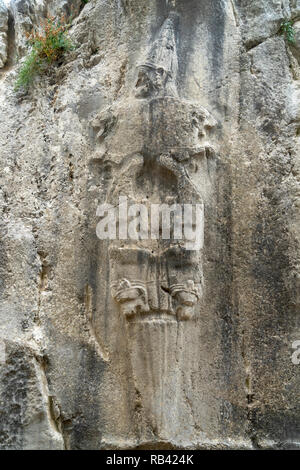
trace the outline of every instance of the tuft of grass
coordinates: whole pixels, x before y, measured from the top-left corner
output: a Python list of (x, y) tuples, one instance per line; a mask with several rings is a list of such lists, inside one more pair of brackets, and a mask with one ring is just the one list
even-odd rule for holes
[(295, 43), (295, 31), (293, 27), (293, 23), (291, 21), (285, 20), (281, 25), (280, 30), (285, 36), (286, 39), (288, 43), (293, 44)]
[(35, 51), (31, 51), (31, 52), (26, 58), (18, 74), (17, 80), (15, 84), (15, 92), (21, 88), (27, 89), (30, 84), (35, 76), (39, 71), (41, 67), (41, 62), (36, 55)]
[(67, 34), (68, 29), (70, 28), (71, 24), (67, 22), (64, 16), (59, 19), (55, 19), (54, 17), (48, 17), (41, 23), (38, 31), (32, 31), (31, 33), (27, 33), (27, 44), (31, 49), (20, 69), (15, 86), (16, 91), (22, 88), (27, 90), (36, 75), (44, 73), (50, 65), (56, 62), (63, 57), (64, 53), (73, 49), (74, 48)]

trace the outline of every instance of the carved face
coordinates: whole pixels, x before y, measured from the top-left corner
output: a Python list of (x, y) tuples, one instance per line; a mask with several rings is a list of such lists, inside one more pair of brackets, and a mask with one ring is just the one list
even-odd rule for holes
[(143, 65), (139, 67), (138, 78), (137, 77), (135, 96), (139, 98), (145, 98), (151, 96), (155, 96), (164, 86), (167, 80), (168, 74), (162, 67), (156, 67), (148, 65)]
[(189, 320), (193, 318), (195, 314), (195, 307), (198, 301), (198, 297), (192, 292), (181, 291), (176, 294), (173, 299), (175, 306), (174, 310), (175, 310), (178, 320)]
[(195, 313), (195, 307), (201, 296), (199, 287), (195, 285), (194, 280), (188, 280), (182, 284), (172, 285), (170, 291), (173, 301), (173, 307), (176, 314), (178, 320), (189, 320), (193, 318)]
[[(213, 117), (206, 109), (202, 108), (199, 107), (199, 108), (198, 112), (196, 112), (192, 113), (192, 124), (199, 140), (200, 141), (204, 141), (208, 138), (210, 131), (216, 127), (217, 123), (216, 121)], [(206, 155), (209, 156), (213, 156), (211, 155)], [(210, 150), (213, 151), (213, 149)]]
[(147, 292), (144, 286), (136, 283), (132, 283), (126, 279), (122, 279), (122, 280), (112, 286), (113, 295), (116, 301), (120, 304), (121, 312), (125, 317), (129, 317), (138, 314), (145, 313), (149, 312), (148, 300), (147, 296)]

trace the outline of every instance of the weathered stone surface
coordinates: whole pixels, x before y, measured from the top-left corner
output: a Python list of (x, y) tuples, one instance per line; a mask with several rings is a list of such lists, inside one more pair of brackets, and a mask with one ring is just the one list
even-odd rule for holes
[(291, 0), (290, 3), (291, 13), (295, 18), (300, 12), (300, 4), (299, 0)]
[(0, 448), (7, 450), (13, 449), (24, 450), (45, 449), (64, 449), (63, 437), (57, 424), (58, 418), (55, 414), (54, 403), (48, 389), (47, 379), (45, 374), (43, 358), (24, 344), (1, 339), (0, 348), (1, 352), (0, 363), (0, 397), (1, 409), (0, 432)]
[[(254, 0), (251, 3), (246, 0), (239, 0), (233, 2), (241, 16), (241, 27), (244, 41), (247, 48), (250, 48), (258, 44), (269, 37), (275, 35), (279, 31), (281, 23), (286, 19), (291, 17), (291, 2), (288, 0), (270, 0), (266, 1)], [(293, 6), (293, 13), (295, 14), (299, 5), (299, 1), (297, 4)]]
[(63, 15), (71, 16), (75, 17), (78, 13), (82, 5), (81, 0), (74, 0), (76, 1), (67, 0), (13, 0), (10, 5), (10, 6), (14, 20), (15, 46), (19, 57), (22, 57), (27, 52), (26, 39), (26, 33), (30, 32), (33, 28), (39, 28), (41, 24), (47, 15), (50, 15), (55, 17)]
[[(74, 449), (181, 448), (299, 448), (299, 366), (292, 361), (293, 343), (300, 340), (299, 316), (300, 300), (300, 228), (299, 1), (259, 0), (117, 0), (90, 0), (85, 6), (80, 2), (26, 0), (11, 2), (8, 64), (0, 74), (0, 206), (1, 216), (0, 263), (0, 448)], [(129, 204), (194, 203), (200, 207), (199, 250), (187, 251), (184, 242), (164, 239), (98, 240), (99, 203), (117, 205), (121, 196), (126, 196)], [(24, 32), (39, 24), (46, 14), (67, 13), (72, 2), (75, 10), (70, 36), (76, 47), (59, 65), (37, 78), (27, 94), (14, 91), (19, 56), (26, 55)], [(293, 19), (297, 43), (289, 45), (279, 30), (282, 20)]]
[(0, 68), (3, 67), (7, 59), (7, 39), (8, 19), (8, 11), (5, 4), (4, 4), (3, 0), (0, 0)]

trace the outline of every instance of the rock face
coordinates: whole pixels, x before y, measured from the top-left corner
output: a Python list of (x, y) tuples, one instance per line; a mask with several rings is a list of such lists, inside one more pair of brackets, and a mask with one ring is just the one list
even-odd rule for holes
[(8, 11), (5, 4), (4, 4), (3, 0), (0, 0), (0, 67), (1, 69), (4, 65), (7, 59), (7, 39), (8, 19)]
[(77, 15), (82, 4), (81, 0), (77, 0), (73, 1), (69, 0), (62, 0), (58, 1), (54, 0), (12, 0), (10, 6), (14, 22), (14, 26), (15, 46), (18, 56), (22, 56), (27, 52), (26, 39), (26, 33), (28, 33), (35, 27), (39, 27), (41, 23), (48, 15), (52, 16), (63, 15)]
[[(0, 68), (0, 104), (0, 206), (1, 216), (0, 273), (0, 449), (186, 449), (299, 448), (299, 408), (300, 206), (299, 1), (259, 0), (92, 0), (88, 2), (17, 0), (7, 10), (0, 0)], [(58, 64), (36, 79), (27, 93), (13, 91), (19, 65), (16, 61), (27, 53), (24, 35), (48, 15), (70, 14), (71, 3), (74, 8), (70, 36), (76, 47)], [(289, 20), (295, 25), (295, 44), (289, 44), (280, 30), (281, 22)], [(157, 209), (162, 211), (162, 219), (151, 218)], [(175, 222), (168, 235), (167, 219)], [(112, 230), (103, 237), (104, 224)], [(193, 217), (183, 217), (193, 208)]]

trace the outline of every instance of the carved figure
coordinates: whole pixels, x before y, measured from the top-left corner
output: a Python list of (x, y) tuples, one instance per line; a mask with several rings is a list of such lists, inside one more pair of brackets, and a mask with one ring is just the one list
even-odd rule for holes
[[(120, 196), (126, 196), (129, 203), (149, 205), (154, 204), (198, 204), (204, 223), (203, 189), (199, 181), (207, 187), (208, 167), (217, 154), (209, 139), (217, 123), (207, 110), (198, 104), (180, 98), (177, 90), (178, 64), (176, 39), (178, 16), (171, 13), (162, 26), (151, 46), (144, 62), (137, 67), (137, 77), (132, 96), (115, 103), (96, 117), (92, 124), (100, 162), (111, 167), (111, 178), (105, 190), (105, 202), (117, 207)], [(194, 323), (199, 316), (200, 310), (199, 306), (203, 291), (202, 251), (204, 235), (204, 226), (202, 222), (199, 235), (201, 241), (198, 252), (187, 251), (179, 240), (171, 239), (142, 239), (129, 240), (124, 238), (111, 241), (109, 250), (111, 295), (121, 314), (120, 321), (125, 323), (130, 362), (134, 383), (144, 415), (144, 420), (140, 427), (140, 440), (147, 440), (147, 433), (156, 436), (159, 441), (171, 441), (169, 421), (174, 421), (171, 427), (173, 434), (185, 424), (187, 433), (193, 429), (181, 392), (183, 388), (180, 384), (184, 375), (190, 380), (189, 372), (188, 347), (191, 336), (195, 330)], [(125, 143), (120, 147), (119, 141)]]
[(122, 313), (126, 316), (130, 316), (139, 313), (144, 313), (149, 312), (149, 308), (147, 295), (147, 291), (143, 283), (136, 281), (132, 283), (126, 279), (122, 279), (117, 283), (112, 284), (112, 290), (113, 296), (120, 306)]

